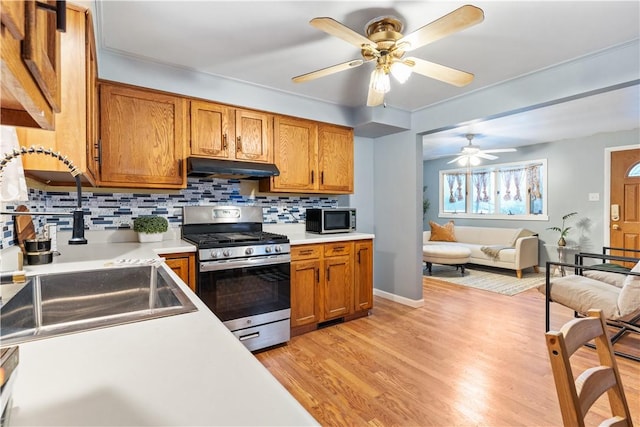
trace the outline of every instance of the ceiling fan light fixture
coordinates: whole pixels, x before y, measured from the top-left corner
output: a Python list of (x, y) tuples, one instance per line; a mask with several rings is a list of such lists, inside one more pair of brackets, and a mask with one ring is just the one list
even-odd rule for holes
[(373, 72), (373, 75), (371, 80), (372, 88), (375, 91), (379, 93), (386, 93), (390, 91), (390, 80), (389, 76), (382, 67), (376, 67)]
[(412, 72), (411, 67), (401, 61), (396, 61), (391, 64), (390, 71), (393, 76), (400, 84), (404, 84), (410, 76)]

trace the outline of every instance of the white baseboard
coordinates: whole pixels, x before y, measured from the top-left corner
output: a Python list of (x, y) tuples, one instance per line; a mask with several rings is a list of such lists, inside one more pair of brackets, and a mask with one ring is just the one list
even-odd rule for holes
[(409, 306), (413, 308), (419, 308), (424, 306), (424, 299), (415, 300), (400, 296), (384, 291), (374, 288), (373, 291), (374, 295), (397, 302), (401, 304)]

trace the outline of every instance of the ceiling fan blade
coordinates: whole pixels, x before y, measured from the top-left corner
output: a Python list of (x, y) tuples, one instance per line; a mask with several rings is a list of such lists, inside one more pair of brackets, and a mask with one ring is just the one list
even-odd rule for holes
[(482, 150), (482, 152), (487, 153), (498, 153), (509, 152), (513, 152), (518, 151), (514, 148), (507, 148), (503, 149), (496, 149)]
[(396, 45), (403, 46), (403, 50), (410, 51), (418, 48), (452, 34), (482, 22), (484, 18), (484, 13), (481, 9), (471, 5), (465, 5), (442, 17), (418, 29), (397, 41)]
[(469, 157), (466, 155), (462, 155), (460, 156), (459, 156), (448, 162), (446, 163), (449, 164), (454, 163), (466, 157)]
[(296, 83), (304, 82), (329, 75), (352, 68), (356, 68), (364, 63), (364, 61), (360, 59), (357, 59), (346, 62), (328, 67), (298, 76), (292, 78), (292, 81)]
[(464, 86), (472, 82), (474, 75), (470, 73), (452, 68), (417, 58), (413, 57), (408, 57), (403, 62), (411, 67), (412, 71), (437, 80), (460, 87)]
[(377, 51), (377, 46), (371, 40), (347, 27), (341, 23), (329, 17), (318, 17), (311, 20), (310, 24), (314, 27), (336, 37), (340, 38), (345, 41), (361, 49), (365, 46), (370, 46), (373, 50)]
[(495, 156), (490, 154), (486, 154), (486, 152), (480, 152), (476, 154), (475, 155), (475, 156), (489, 160), (493, 160), (498, 159), (498, 156)]
[(371, 78), (370, 80), (367, 101), (367, 106), (371, 107), (381, 105), (384, 101), (384, 93), (374, 90), (374, 85), (373, 85), (375, 77), (375, 68), (371, 74)]

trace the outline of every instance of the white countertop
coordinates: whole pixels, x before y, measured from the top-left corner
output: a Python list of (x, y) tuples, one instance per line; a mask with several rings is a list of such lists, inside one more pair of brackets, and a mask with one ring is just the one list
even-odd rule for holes
[(264, 231), (287, 235), (291, 245), (297, 245), (319, 243), (328, 243), (332, 242), (356, 240), (370, 239), (374, 239), (374, 234), (358, 232), (338, 233), (325, 234), (309, 233), (305, 231), (305, 224), (300, 223), (298, 224), (263, 224)]
[[(172, 271), (164, 266), (198, 308), (195, 312), (83, 332), (20, 344), (20, 360), (14, 390), (10, 426), (62, 425), (129, 425), (201, 425), (318, 425), (313, 418)], [(162, 253), (194, 251), (194, 247), (178, 239), (155, 243), (126, 243), (100, 242), (95, 240), (87, 245), (70, 246), (60, 245), (61, 256), (51, 264), (39, 266), (24, 266), (28, 273), (103, 268), (106, 262), (123, 258), (149, 259)]]

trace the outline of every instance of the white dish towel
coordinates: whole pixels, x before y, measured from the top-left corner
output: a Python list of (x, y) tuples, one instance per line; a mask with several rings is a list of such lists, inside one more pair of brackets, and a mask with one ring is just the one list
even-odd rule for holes
[[(4, 167), (0, 177), (0, 202), (11, 202), (28, 201), (28, 193), (21, 157), (19, 156), (12, 160)], [(19, 149), (19, 144), (15, 127), (9, 126), (0, 126), (0, 160), (15, 149)]]

